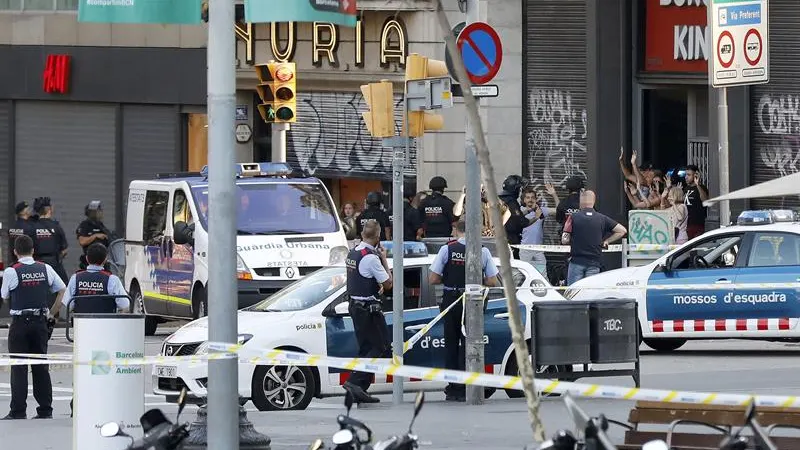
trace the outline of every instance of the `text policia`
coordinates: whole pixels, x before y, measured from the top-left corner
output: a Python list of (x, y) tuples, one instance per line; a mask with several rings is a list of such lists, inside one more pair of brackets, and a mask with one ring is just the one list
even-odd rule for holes
[[(784, 303), (788, 300), (785, 294), (772, 291), (771, 293), (749, 294), (735, 294), (731, 292), (726, 293), (722, 298), (722, 302), (726, 304), (750, 304), (755, 305), (765, 303)], [(707, 304), (718, 304), (718, 297), (715, 293), (710, 295), (673, 295), (673, 304), (678, 305)]]

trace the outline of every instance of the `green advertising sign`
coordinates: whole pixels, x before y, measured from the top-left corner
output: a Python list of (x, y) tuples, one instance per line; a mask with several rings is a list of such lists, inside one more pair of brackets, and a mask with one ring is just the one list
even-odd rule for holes
[(201, 24), (201, 0), (80, 0), (78, 12), (78, 22), (119, 23), (158, 24)]
[(245, 0), (245, 18), (247, 22), (257, 23), (280, 22), (327, 22), (344, 26), (355, 27), (357, 19), (356, 0)]

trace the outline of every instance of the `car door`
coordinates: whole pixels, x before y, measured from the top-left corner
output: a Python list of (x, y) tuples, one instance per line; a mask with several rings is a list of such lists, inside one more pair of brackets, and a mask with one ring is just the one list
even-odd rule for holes
[(167, 305), (169, 316), (192, 318), (192, 285), (194, 277), (194, 269), (193, 246), (189, 244), (178, 245), (174, 241), (174, 227), (177, 222), (184, 222), (191, 225), (194, 216), (191, 209), (191, 202), (183, 188), (177, 187), (171, 193), (170, 209), (171, 213), (167, 228), (167, 239), (165, 250), (167, 254), (169, 275), (169, 290), (170, 300)]
[[(778, 331), (792, 329), (800, 315), (800, 291), (796, 288), (759, 289), (760, 288), (737, 288), (733, 297), (725, 304), (729, 317), (738, 319), (737, 329), (744, 328), (748, 331)], [(746, 263), (735, 280), (737, 284), (770, 283), (800, 283), (800, 236), (792, 233), (769, 231), (753, 232)]]
[(149, 314), (168, 315), (167, 305), (169, 297), (169, 285), (168, 278), (169, 270), (165, 244), (166, 242), (167, 215), (169, 200), (169, 190), (154, 190), (146, 191), (143, 219), (143, 238), (145, 249), (146, 267), (141, 272), (140, 285), (146, 309)]
[[(667, 259), (666, 263), (654, 269), (649, 278), (648, 286), (662, 289), (648, 289), (646, 295), (647, 320), (653, 332), (677, 332), (712, 331), (705, 321), (732, 318), (730, 309), (726, 308), (726, 299), (734, 293), (730, 286), (735, 283), (744, 262), (739, 258), (744, 236), (742, 232), (734, 233), (716, 234), (684, 248)], [(695, 289), (686, 285), (719, 285), (719, 289)]]

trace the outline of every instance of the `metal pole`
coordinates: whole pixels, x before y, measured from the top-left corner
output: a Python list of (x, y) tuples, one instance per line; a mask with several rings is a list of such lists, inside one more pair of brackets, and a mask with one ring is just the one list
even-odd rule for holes
[[(209, 341), (235, 344), (237, 340), (236, 237), (235, 180), (233, 173), (236, 159), (234, 147), (235, 89), (236, 82), (235, 59), (234, 2), (227, 0), (209, 0), (209, 31), (207, 60), (208, 70), (209, 170), (209, 268)], [(208, 448), (239, 449), (239, 411), (237, 378), (238, 360), (233, 357), (209, 361), (208, 414)]]
[(287, 162), (287, 140), (286, 138), (287, 132), (290, 128), (290, 123), (272, 123), (272, 162)]
[[(729, 194), (729, 146), (727, 88), (723, 87), (719, 89), (718, 110), (719, 172), (719, 195)], [(720, 201), (720, 226), (727, 226), (730, 222), (730, 205), (728, 200)]]
[[(466, 335), (465, 344), (466, 370), (472, 372), (484, 372), (484, 351), (483, 338), (484, 332), (483, 299), (479, 288), (483, 280), (481, 259), (482, 237), (482, 221), (480, 183), (480, 170), (477, 158), (476, 146), (469, 117), (467, 117), (465, 127), (466, 197), (466, 286), (465, 294), (467, 297), (464, 302)], [(466, 397), (467, 403), (472, 405), (484, 403), (483, 387), (470, 385), (466, 389)], [(467, 0), (467, 23), (479, 22), (478, 0)]]
[[(392, 348), (393, 352), (393, 361), (402, 365), (403, 357), (404, 329), (403, 307), (404, 303), (403, 290), (404, 283), (403, 270), (403, 223), (404, 219), (403, 210), (403, 187), (405, 159), (409, 152), (408, 113), (406, 96), (407, 90), (404, 82), (403, 112), (405, 136), (405, 147), (394, 147), (393, 164), (393, 224), (392, 228), (393, 238), (393, 288), (392, 292), (393, 302), (392, 326), (393, 338)], [(393, 377), (393, 405), (400, 405), (403, 401), (403, 377)]]

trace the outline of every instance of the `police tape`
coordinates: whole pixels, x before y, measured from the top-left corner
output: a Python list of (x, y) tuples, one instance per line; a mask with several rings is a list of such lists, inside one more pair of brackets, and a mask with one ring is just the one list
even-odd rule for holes
[[(567, 245), (540, 245), (520, 244), (518, 245), (511, 245), (511, 247), (519, 249), (552, 253), (570, 253), (571, 247)], [(672, 250), (680, 247), (680, 245), (660, 244), (631, 244), (627, 245), (627, 252), (659, 251), (666, 250)], [(623, 251), (623, 245), (619, 244), (614, 244), (603, 250), (603, 252), (608, 252), (615, 253)]]
[[(210, 342), (209, 349), (215, 352), (205, 355), (183, 356), (155, 356), (151, 357), (84, 361), (73, 361), (72, 364), (108, 368), (189, 362), (198, 363), (206, 361), (239, 357), (240, 364), (310, 366), (340, 369), (431, 381), (446, 382), (514, 390), (522, 390), (521, 377), (393, 364), (377, 358), (371, 359), (329, 357), (276, 349), (264, 350), (247, 348), (242, 345)], [(699, 392), (635, 388), (570, 382), (548, 379), (535, 379), (535, 387), (539, 393), (554, 394), (570, 393), (575, 396), (616, 400), (639, 401), (653, 401), (673, 403), (689, 403), (709, 405), (745, 405), (752, 401), (758, 406), (800, 407), (800, 396), (778, 396)], [(0, 366), (30, 365), (45, 364), (50, 365), (63, 363), (56, 359), (10, 359), (4, 353), (0, 358)], [(255, 355), (248, 358), (247, 354)]]
[[(456, 306), (464, 300), (466, 294), (462, 294), (458, 299), (441, 312), (410, 338), (403, 345), (403, 354), (404, 354), (411, 350), (416, 343), (426, 334), (448, 313)], [(393, 359), (394, 364), (399, 364), (399, 359)]]

